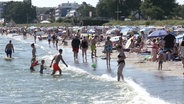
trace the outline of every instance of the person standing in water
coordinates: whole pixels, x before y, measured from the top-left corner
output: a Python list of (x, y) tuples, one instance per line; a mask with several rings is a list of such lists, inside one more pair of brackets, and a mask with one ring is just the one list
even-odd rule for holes
[(110, 66), (110, 55), (112, 51), (112, 42), (110, 41), (110, 37), (108, 35), (107, 40), (105, 43), (105, 47), (103, 48), (105, 48), (106, 56), (106, 61), (107, 67)]
[(87, 53), (88, 45), (88, 41), (85, 36), (84, 36), (80, 46), (81, 46), (82, 52), (82, 57), (84, 61), (84, 56), (86, 61), (87, 59)]
[(43, 70), (47, 68), (44, 67), (45, 61), (46, 60), (41, 60), (40, 70), (40, 74), (43, 74)]
[(12, 51), (14, 54), (14, 47), (11, 41), (11, 39), (8, 44), (7, 44), (5, 48), (5, 52), (7, 56), (7, 57), (11, 58), (12, 56)]
[(78, 58), (78, 54), (80, 45), (80, 40), (77, 35), (76, 37), (75, 35), (75, 37), (72, 41), (71, 43), (74, 55), (74, 60), (75, 62)]
[[(35, 44), (36, 42), (37, 35), (35, 30), (33, 33), (34, 41)], [(40, 34), (40, 36), (41, 36), (41, 35)]]
[(32, 50), (32, 56), (30, 70), (31, 72), (35, 71), (34, 66), (38, 65), (38, 61), (36, 61), (36, 49), (34, 43), (31, 44)]
[(158, 63), (158, 70), (162, 70), (162, 66), (164, 61), (164, 56), (163, 49), (161, 47), (158, 53), (158, 59), (157, 57)]
[(47, 39), (48, 37), (48, 43), (50, 48), (50, 44), (52, 37), (50, 31), (48, 33)]
[[(62, 54), (63, 50), (61, 49), (59, 49), (59, 54), (55, 56), (54, 57), (51, 62), (50, 67), (54, 66), (53, 67), (53, 71), (51, 75), (53, 75), (57, 72), (55, 71), (59, 71), (59, 75), (62, 75), (62, 71), (59, 66), (58, 63), (59, 65), (60, 59), (66, 66), (67, 68), (68, 66), (63, 59)], [(54, 65), (53, 63), (54, 61)]]
[(97, 35), (96, 37), (95, 35), (91, 41), (91, 46), (90, 44), (91, 52), (91, 58), (96, 57), (96, 47), (97, 39)]
[(125, 61), (126, 57), (123, 49), (121, 45), (120, 47), (118, 44), (117, 49), (118, 53), (119, 51), (118, 59), (117, 63), (118, 61), (118, 66), (117, 77), (118, 75), (117, 79), (119, 82), (121, 78), (123, 82), (124, 81), (123, 70), (123, 69), (125, 65)]
[(32, 50), (32, 58), (36, 58), (36, 49), (34, 43), (31, 44)]

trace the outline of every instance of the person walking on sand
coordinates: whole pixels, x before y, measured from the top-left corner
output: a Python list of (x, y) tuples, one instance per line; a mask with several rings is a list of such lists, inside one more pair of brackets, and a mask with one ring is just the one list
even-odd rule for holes
[[(108, 36), (106, 41), (105, 44), (105, 48), (104, 46), (106, 55), (106, 61), (107, 67), (110, 66), (110, 55), (112, 51), (112, 41), (110, 41), (110, 37)], [(121, 47), (122, 47), (122, 46), (121, 45)]]
[[(62, 71), (59, 66), (58, 63), (59, 65), (60, 59), (66, 66), (67, 68), (68, 66), (63, 59), (62, 54), (63, 50), (61, 49), (59, 49), (59, 54), (55, 56), (54, 57), (51, 62), (50, 67), (54, 66), (53, 67), (53, 71), (51, 75), (53, 75), (57, 72), (55, 71), (59, 71), (59, 75), (62, 75)], [(54, 65), (53, 63), (54, 61)]]
[[(183, 39), (179, 47), (180, 56), (182, 61), (183, 67), (184, 70), (184, 36)], [(184, 71), (183, 74), (184, 76)]]
[(12, 51), (14, 54), (14, 47), (11, 41), (11, 39), (8, 44), (7, 44), (5, 48), (5, 52), (7, 56), (7, 57), (12, 58)]
[(87, 53), (88, 45), (88, 41), (85, 36), (84, 36), (80, 46), (82, 50), (82, 56), (84, 61), (84, 56), (86, 61), (87, 59)]
[(80, 41), (78, 37), (79, 36), (75, 36), (75, 38), (71, 40), (73, 41), (71, 43), (74, 55), (74, 60), (77, 60), (78, 58), (78, 54), (80, 45)]
[(167, 58), (168, 61), (170, 61), (172, 56), (170, 55), (172, 55), (174, 46), (175, 46), (176, 40), (175, 36), (169, 33), (169, 34), (165, 36), (163, 40), (164, 52), (164, 58), (165, 62)]
[(154, 63), (157, 59), (158, 49), (159, 49), (158, 45), (156, 41), (156, 39), (153, 39), (152, 43), (153, 41), (152, 45), (151, 49), (152, 48), (151, 52), (152, 60)]
[(120, 47), (118, 44), (117, 49), (118, 53), (119, 51), (118, 59), (117, 63), (118, 61), (118, 68), (117, 75), (117, 79), (119, 82), (121, 78), (123, 82), (124, 81), (123, 70), (123, 69), (125, 65), (125, 61), (126, 57), (123, 49), (121, 45)]

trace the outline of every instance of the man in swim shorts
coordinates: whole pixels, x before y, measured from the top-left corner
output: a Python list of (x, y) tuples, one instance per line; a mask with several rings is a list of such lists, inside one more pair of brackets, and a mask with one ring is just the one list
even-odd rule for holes
[[(51, 67), (53, 66), (53, 71), (51, 75), (53, 75), (57, 72), (55, 71), (59, 71), (59, 75), (61, 75), (62, 74), (62, 70), (60, 68), (58, 64), (59, 64), (60, 60), (66, 65), (67, 68), (68, 66), (63, 59), (62, 55), (61, 55), (63, 50), (61, 49), (59, 49), (59, 54), (55, 56), (54, 57), (51, 62), (50, 68)], [(53, 63), (54, 61), (54, 65)]]
[(79, 40), (78, 36), (74, 36), (76, 37), (72, 40), (72, 43), (71, 43), (74, 55), (74, 60), (78, 59), (78, 55), (80, 44), (80, 38)]
[(8, 58), (8, 55), (11, 59), (12, 55), (12, 51), (14, 54), (14, 48), (12, 42), (11, 44), (11, 39), (7, 45), (6, 44), (5, 51)]
[(99, 37), (95, 36), (91, 41), (91, 46), (90, 44), (91, 52), (91, 57), (92, 59), (95, 55), (96, 58), (96, 48), (97, 38)]

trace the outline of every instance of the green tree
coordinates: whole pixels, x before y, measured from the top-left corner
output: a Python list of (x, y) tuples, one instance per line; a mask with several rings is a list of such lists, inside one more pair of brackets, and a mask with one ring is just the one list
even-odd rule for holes
[(184, 19), (184, 5), (179, 5), (178, 7), (174, 9), (173, 15), (175, 16), (175, 19)]
[(175, 8), (179, 5), (174, 1), (176, 0), (144, 0), (142, 3), (140, 8), (142, 13), (148, 18), (151, 19), (157, 19), (161, 20), (166, 18), (168, 17), (172, 17), (172, 13), (174, 12), (174, 8)]
[(31, 7), (28, 3), (22, 2), (16, 2), (10, 1), (12, 2), (8, 2), (5, 8), (5, 10), (3, 16), (6, 20), (7, 21), (13, 20), (15, 23), (29, 23), (36, 19), (36, 8), (32, 6)]
[(82, 17), (89, 17), (89, 12), (92, 12), (93, 17), (97, 16), (96, 15), (96, 9), (92, 6), (91, 5), (86, 3), (87, 2), (83, 2), (79, 8), (78, 7), (77, 11), (80, 15)]
[(101, 17), (116, 18), (116, 13), (115, 13), (117, 9), (117, 4), (119, 4), (115, 1), (117, 0), (99, 0), (99, 1), (96, 7), (96, 11), (98, 16)]
[(133, 11), (139, 10), (140, 4), (141, 4), (141, 0), (99, 0), (99, 1), (96, 7), (97, 15), (97, 16), (102, 17), (106, 17), (115, 19), (116, 18), (120, 18), (120, 16), (124, 16), (127, 17), (132, 14), (130, 13)]
[(55, 21), (59, 23), (60, 23), (64, 21), (62, 18), (59, 18)]

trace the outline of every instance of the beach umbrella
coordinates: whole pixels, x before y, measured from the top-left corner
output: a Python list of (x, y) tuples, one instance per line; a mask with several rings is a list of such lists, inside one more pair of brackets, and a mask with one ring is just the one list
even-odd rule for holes
[(50, 21), (45, 20), (43, 21), (39, 22), (43, 24), (52, 23)]
[(176, 43), (181, 43), (182, 39), (183, 41), (184, 33), (182, 34), (180, 34), (176, 36)]
[(177, 32), (184, 32), (184, 28), (178, 28), (173, 31)]
[(145, 34), (149, 34), (152, 30), (153, 32), (154, 28), (146, 27), (147, 28), (142, 28), (139, 32), (139, 34), (142, 30)]
[(95, 29), (89, 29), (87, 32), (87, 34), (94, 34), (95, 33)]
[(33, 30), (37, 28), (38, 27), (33, 26), (29, 26), (31, 27), (28, 27), (28, 29)]
[(128, 27), (121, 29), (120, 33), (121, 33), (126, 36), (128, 33), (133, 31), (133, 29)]
[(165, 30), (155, 30), (157, 31), (153, 31), (150, 35), (149, 33), (148, 38), (163, 37), (165, 36), (169, 33)]
[(43, 35), (44, 33), (44, 31), (38, 31), (37, 30), (36, 35)]
[(111, 37), (110, 40), (110, 41), (115, 42), (119, 41), (119, 37), (121, 36), (113, 36), (115, 37)]
[(115, 33), (120, 32), (120, 29), (116, 28), (112, 28), (106, 31), (106, 35), (117, 34)]

